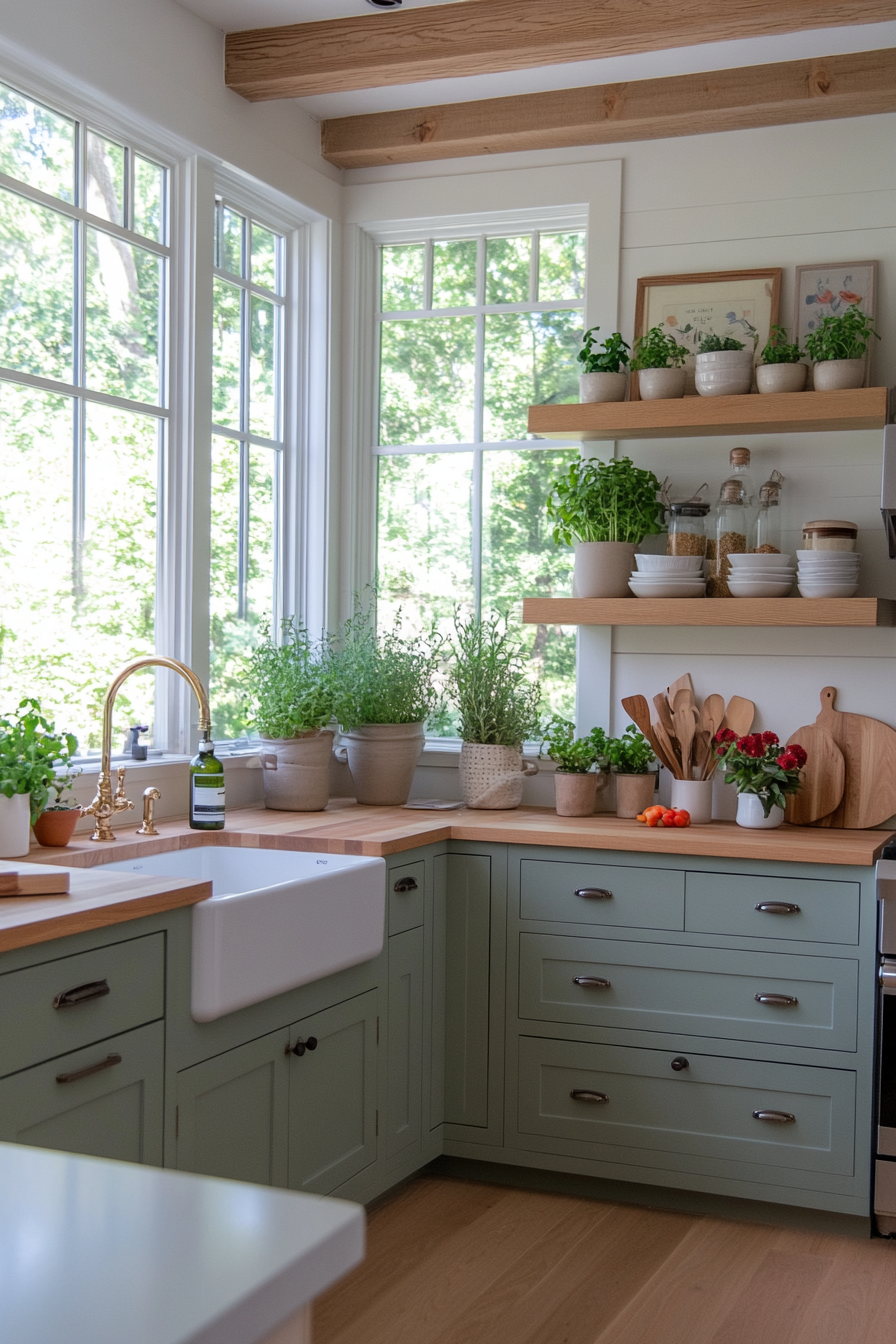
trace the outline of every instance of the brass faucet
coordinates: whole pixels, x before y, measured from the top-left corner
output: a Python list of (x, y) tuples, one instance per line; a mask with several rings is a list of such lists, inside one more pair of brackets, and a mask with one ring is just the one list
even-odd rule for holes
[(134, 804), (127, 799), (124, 790), (125, 767), (119, 767), (117, 771), (117, 788), (113, 797), (111, 777), (111, 749), (113, 708), (118, 693), (125, 680), (134, 672), (150, 666), (165, 667), (177, 672), (188, 682), (196, 696), (200, 706), (199, 729), (203, 740), (209, 740), (211, 726), (208, 696), (200, 680), (188, 666), (172, 658), (154, 655), (137, 659), (126, 665), (112, 682), (104, 700), (101, 766), (96, 796), (90, 805), (81, 808), (81, 815), (93, 815), (96, 819), (96, 827), (91, 837), (92, 841), (112, 841), (116, 839), (111, 824), (112, 816), (124, 810), (133, 810)]

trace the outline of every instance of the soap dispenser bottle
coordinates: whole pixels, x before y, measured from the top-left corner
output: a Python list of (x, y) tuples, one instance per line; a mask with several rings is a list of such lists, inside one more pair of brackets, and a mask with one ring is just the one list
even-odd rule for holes
[(189, 824), (192, 829), (203, 830), (223, 830), (225, 823), (225, 786), (223, 765), (214, 753), (214, 744), (206, 732), (198, 746), (198, 751), (190, 763), (190, 805)]

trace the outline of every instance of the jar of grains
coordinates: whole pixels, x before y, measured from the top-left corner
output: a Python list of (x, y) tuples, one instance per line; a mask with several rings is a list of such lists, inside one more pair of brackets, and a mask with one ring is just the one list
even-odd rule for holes
[(769, 479), (759, 489), (759, 509), (754, 525), (752, 552), (757, 553), (782, 553), (782, 538), (780, 496), (784, 478), (779, 471), (774, 470)]
[(710, 504), (694, 501), (669, 504), (670, 519), (667, 537), (666, 554), (672, 556), (705, 556), (707, 545), (705, 530), (705, 519), (710, 509)]
[(730, 574), (730, 565), (727, 557), (732, 553), (745, 553), (747, 548), (747, 514), (743, 481), (730, 479), (723, 483), (718, 504), (715, 528), (715, 538), (708, 541), (707, 550), (707, 597), (731, 597), (728, 581)]

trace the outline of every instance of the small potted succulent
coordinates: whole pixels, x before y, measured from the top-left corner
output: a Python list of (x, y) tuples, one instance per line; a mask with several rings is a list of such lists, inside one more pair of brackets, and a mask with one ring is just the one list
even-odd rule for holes
[(576, 358), (582, 366), (580, 376), (580, 402), (616, 402), (625, 400), (627, 385), (625, 368), (629, 362), (629, 347), (618, 332), (613, 333), (599, 348), (595, 344), (595, 334), (601, 328), (594, 326), (584, 332), (582, 348)]
[(57, 733), (54, 723), (42, 714), (39, 699), (25, 698), (20, 701), (15, 715), (0, 717), (0, 858), (22, 857), (28, 854), (31, 827), (43, 811), (55, 782), (57, 764), (66, 769), (77, 749), (77, 739), (70, 733)]
[(546, 754), (557, 766), (554, 776), (556, 811), (559, 816), (586, 816), (594, 813), (597, 792), (606, 786), (609, 776), (602, 771), (606, 763), (606, 737), (602, 729), (594, 728), (587, 736), (575, 738), (575, 724), (557, 715), (546, 725), (539, 756)]
[(753, 376), (753, 348), (734, 338), (707, 334), (701, 338), (697, 351), (695, 381), (698, 394), (704, 396), (738, 395), (750, 393)]
[(863, 386), (866, 374), (866, 353), (871, 338), (880, 339), (871, 318), (855, 305), (851, 305), (843, 314), (823, 316), (815, 330), (806, 336), (807, 353), (814, 362), (814, 386), (816, 391), (853, 389)]
[(715, 735), (714, 744), (726, 782), (735, 784), (738, 791), (736, 821), (739, 826), (753, 829), (774, 828), (781, 825), (785, 817), (786, 796), (797, 793), (801, 786), (800, 772), (807, 762), (807, 752), (797, 743), (782, 747), (776, 734), (769, 731), (738, 737), (731, 729), (722, 729)]
[(55, 799), (46, 805), (33, 824), (34, 839), (43, 847), (66, 847), (71, 840), (77, 823), (81, 816), (81, 809), (75, 799), (72, 786), (81, 773), (80, 769), (55, 775), (49, 783), (49, 788)]
[(653, 800), (656, 783), (656, 773), (649, 770), (655, 758), (651, 746), (634, 724), (630, 724), (621, 737), (608, 739), (605, 745), (605, 755), (616, 782), (616, 816), (622, 818), (635, 818), (643, 813)]
[(576, 460), (556, 483), (547, 504), (548, 517), (554, 522), (553, 537), (556, 544), (575, 545), (574, 595), (578, 597), (628, 597), (635, 549), (646, 536), (660, 534), (665, 530), (664, 507), (659, 498), (661, 485), (654, 473), (636, 467), (628, 457), (604, 462), (595, 458)]
[(778, 324), (771, 325), (769, 338), (760, 355), (760, 363), (756, 371), (757, 387), (759, 394), (797, 392), (805, 390), (808, 366), (800, 362), (805, 354), (796, 342), (789, 342), (787, 330)]
[(687, 350), (657, 324), (636, 341), (630, 368), (638, 373), (638, 391), (641, 399), (671, 399), (684, 397), (686, 377), (684, 366), (687, 355)]

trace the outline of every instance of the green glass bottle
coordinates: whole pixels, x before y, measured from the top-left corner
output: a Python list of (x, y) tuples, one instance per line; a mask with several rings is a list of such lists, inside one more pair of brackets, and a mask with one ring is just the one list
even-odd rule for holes
[(189, 824), (192, 829), (205, 830), (223, 830), (225, 825), (225, 786), (223, 765), (214, 752), (214, 744), (207, 735), (199, 743), (197, 755), (190, 762), (190, 809)]

